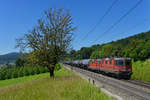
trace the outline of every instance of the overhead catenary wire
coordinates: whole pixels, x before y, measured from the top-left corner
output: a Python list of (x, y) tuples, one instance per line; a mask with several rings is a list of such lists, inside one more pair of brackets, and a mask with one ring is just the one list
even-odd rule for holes
[(110, 6), (104, 14), (98, 21), (94, 26), (95, 27), (91, 27), (93, 28), (91, 29), (86, 33), (84, 37), (80, 39), (79, 43), (81, 43), (81, 40), (83, 42), (89, 35), (90, 34), (93, 32), (94, 32), (94, 31), (97, 27), (98, 25), (102, 23), (102, 22), (106, 16), (107, 15), (109, 14), (113, 7), (119, 0), (115, 0)]
[(128, 15), (136, 8), (139, 7), (137, 6), (141, 4), (143, 0), (139, 0), (132, 8), (127, 11), (124, 15), (119, 18), (119, 20), (118, 20), (112, 25), (104, 32), (98, 36), (97, 37), (92, 43), (92, 44), (99, 40), (100, 39), (105, 35), (117, 25)]
[[(144, 19), (141, 23), (138, 23), (131, 27), (125, 32), (121, 32), (117, 33), (120, 35), (118, 36), (125, 34), (130, 31), (138, 27), (139, 26), (144, 24), (145, 22), (150, 20), (149, 17), (148, 19)], [(110, 38), (113, 40), (114, 38), (115, 37)], [(113, 36), (115, 36), (114, 34)], [(117, 35), (117, 34), (116, 33), (116, 35)]]

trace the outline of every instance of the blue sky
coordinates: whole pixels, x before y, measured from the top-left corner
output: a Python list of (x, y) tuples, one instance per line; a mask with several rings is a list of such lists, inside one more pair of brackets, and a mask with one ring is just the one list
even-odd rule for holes
[[(75, 26), (77, 26), (77, 30), (74, 34), (75, 38), (72, 44), (74, 49), (79, 49), (83, 46), (90, 46), (94, 44), (99, 44), (108, 42), (119, 39), (136, 34), (141, 32), (145, 32), (149, 30), (150, 30), (150, 11), (149, 13), (150, 5), (150, 0), (143, 0), (141, 4), (133, 11), (127, 16), (116, 26), (106, 34), (105, 35), (101, 37), (101, 33), (102, 34), (114, 23), (124, 14), (140, 0), (118, 0), (118, 1), (114, 6), (110, 13), (105, 17), (101, 24), (97, 25), (97, 27), (92, 33), (91, 32), (87, 38), (84, 38), (85, 36), (92, 28), (97, 22), (104, 14), (114, 0), (0, 0), (0, 55), (5, 53), (14, 52), (18, 51), (18, 50), (14, 48), (15, 44), (15, 39), (22, 36), (35, 25), (36, 25), (37, 19), (38, 19), (43, 16), (43, 11), (48, 9), (49, 8), (53, 7), (62, 8), (62, 7), (68, 9), (73, 17), (73, 21)], [(100, 37), (97, 42), (92, 43), (99, 35)]]

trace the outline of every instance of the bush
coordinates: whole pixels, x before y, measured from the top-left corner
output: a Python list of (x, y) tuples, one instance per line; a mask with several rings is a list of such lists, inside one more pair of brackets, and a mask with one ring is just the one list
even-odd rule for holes
[(43, 67), (39, 67), (40, 71), (40, 73), (45, 73), (45, 68)]
[(55, 69), (57, 71), (61, 69), (63, 67), (59, 64), (60, 63), (56, 64)]
[(34, 75), (35, 73), (35, 72), (34, 68), (31, 68), (30, 71), (30, 75)]
[(18, 78), (18, 74), (17, 71), (14, 71), (12, 75), (13, 78)]
[(35, 72), (36, 74), (40, 74), (40, 72), (39, 67), (35, 67)]
[(24, 67), (21, 67), (18, 72), (18, 77), (23, 77), (24, 75), (23, 71)]
[(12, 74), (11, 69), (9, 69), (6, 74), (5, 78), (7, 79), (11, 79), (12, 78)]
[(133, 73), (131, 78), (138, 80), (140, 80), (150, 82), (150, 59), (149, 59), (145, 61), (137, 61), (132, 63), (132, 67)]
[(27, 67), (24, 67), (24, 76), (29, 76), (29, 72)]
[(45, 72), (49, 72), (48, 68), (46, 67), (44, 67)]
[(0, 80), (5, 80), (6, 78), (7, 68), (6, 67), (2, 67), (0, 71)]
[(14, 67), (13, 69), (12, 76), (13, 78), (17, 78), (18, 76), (18, 70), (19, 72), (18, 68)]

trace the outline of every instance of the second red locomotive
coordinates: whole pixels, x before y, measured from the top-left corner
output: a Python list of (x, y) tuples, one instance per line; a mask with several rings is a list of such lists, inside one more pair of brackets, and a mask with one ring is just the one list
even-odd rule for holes
[(132, 72), (131, 59), (127, 58), (108, 58), (104, 59), (93, 59), (89, 60), (89, 66), (88, 68), (95, 70), (103, 71), (104, 72), (109, 74), (109, 73), (118, 77), (119, 78), (123, 77), (126, 78), (130, 78), (130, 77), (132, 74)]

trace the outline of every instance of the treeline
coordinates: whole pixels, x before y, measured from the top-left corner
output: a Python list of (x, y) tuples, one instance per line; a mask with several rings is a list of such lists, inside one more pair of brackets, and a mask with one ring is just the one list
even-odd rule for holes
[(0, 80), (3, 80), (8, 79), (21, 77), (26, 76), (37, 74), (44, 73), (48, 72), (48, 71), (47, 67), (29, 67), (25, 66), (27, 67), (10, 67), (12, 68), (6, 67), (2, 67), (0, 70)]
[(100, 45), (94, 45), (90, 47), (83, 47), (79, 50), (77, 51), (73, 50), (66, 56), (66, 60), (84, 59), (95, 58), (101, 58), (118, 56), (123, 57), (129, 57), (136, 61), (139, 60), (144, 60), (148, 58), (150, 58), (150, 31), (146, 32), (144, 32), (130, 37), (108, 43)]
[[(16, 61), (14, 66), (9, 65), (9, 64), (1, 68), (0, 69), (0, 80), (10, 79), (15, 78), (27, 76), (32, 75), (43, 73), (49, 72), (48, 68), (43, 66), (38, 66), (34, 65), (34, 66), (30, 64), (27, 64), (27, 62), (25, 58), (25, 56), (20, 56), (22, 57), (19, 57)], [(54, 70), (56, 70), (56, 71), (61, 69), (62, 67), (59, 63), (57, 64), (56, 65)]]

